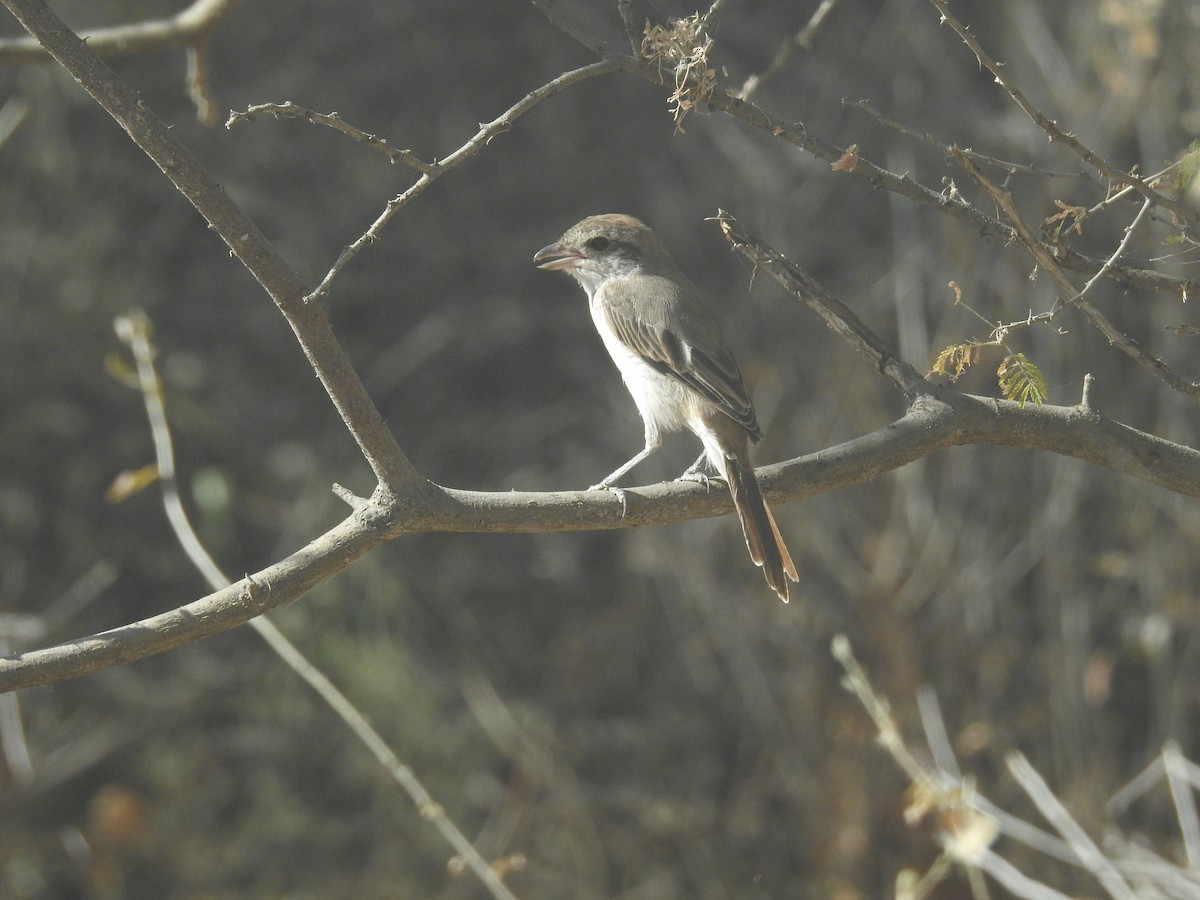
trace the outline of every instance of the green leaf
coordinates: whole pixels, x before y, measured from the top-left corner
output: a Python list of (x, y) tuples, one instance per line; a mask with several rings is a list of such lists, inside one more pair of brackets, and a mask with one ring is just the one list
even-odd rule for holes
[(1023, 407), (1028, 400), (1040, 406), (1048, 397), (1048, 386), (1045, 378), (1038, 367), (1028, 359), (1024, 353), (1017, 353), (1005, 357), (997, 371), (1000, 390), (1006, 399), (1017, 401)]

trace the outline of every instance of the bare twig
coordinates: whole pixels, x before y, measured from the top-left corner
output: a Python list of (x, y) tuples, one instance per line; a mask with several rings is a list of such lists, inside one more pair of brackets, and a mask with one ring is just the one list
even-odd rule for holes
[(1088, 164), (1115, 183), (1132, 187), (1155, 205), (1169, 209), (1183, 221), (1194, 227), (1200, 224), (1200, 216), (1173, 200), (1155, 191), (1147, 180), (1116, 168), (1080, 142), (1071, 134), (1064, 131), (1028, 100), (1024, 95), (1006, 76), (1001, 65), (990, 57), (968, 29), (950, 13), (946, 0), (930, 0), (940, 13), (942, 22), (950, 26), (972, 52), (980, 64), (992, 74), (998, 84), (1007, 92), (1026, 115), (1054, 141), (1067, 146)]
[(1200, 789), (1200, 767), (1185, 758), (1177, 741), (1170, 740), (1164, 746), (1162, 751), (1138, 774), (1112, 796), (1108, 803), (1108, 814), (1116, 816), (1127, 810), (1132, 803), (1144, 796), (1159, 783), (1165, 780), (1173, 802), (1190, 869), (1200, 875), (1200, 816), (1197, 812), (1194, 792)]
[[(836, 636), (831, 651), (846, 672), (843, 684), (861, 703), (875, 725), (879, 742), (912, 783), (906, 793), (905, 820), (911, 825), (933, 817), (944, 852), (919, 881), (914, 877), (904, 879), (897, 896), (922, 899), (946, 876), (950, 862), (965, 870), (974, 897), (988, 897), (982, 874), (988, 874), (1015, 896), (1031, 900), (1067, 900), (1067, 895), (1021, 872), (994, 850), (995, 839), (1002, 834), (1052, 858), (1086, 870), (1117, 900), (1135, 900), (1140, 896), (1193, 897), (1199, 883), (1192, 873), (1114, 835), (1109, 838), (1125, 855), (1104, 854), (1020, 753), (1010, 753), (1006, 760), (1011, 773), (1062, 837), (1057, 837), (1002, 810), (976, 790), (971, 779), (960, 774), (934, 697), (922, 688), (921, 715), (937, 765), (926, 769), (909, 749), (885, 699), (875, 692), (844, 636)], [(1191, 827), (1185, 820), (1196, 811), (1189, 791), (1200, 783), (1200, 768), (1183, 758), (1177, 747), (1168, 747), (1159, 759), (1118, 794), (1128, 798), (1142, 793), (1172, 765), (1177, 773), (1172, 795), (1187, 791), (1187, 797), (1177, 809), (1185, 835)], [(1130, 886), (1129, 880), (1152, 891), (1143, 895)], [(1166, 760), (1172, 751), (1177, 755), (1170, 763)]]
[(275, 118), (301, 118), (313, 124), (321, 124), (346, 134), (359, 143), (385, 154), (393, 164), (402, 164), (423, 173), (432, 172), (436, 166), (419, 159), (411, 150), (394, 148), (387, 140), (361, 130), (349, 124), (337, 112), (326, 114), (318, 113), (290, 102), (254, 104), (242, 112), (231, 112), (225, 124), (228, 129), (242, 122), (253, 121), (265, 115), (269, 115)]
[(820, 4), (804, 26), (781, 45), (769, 65), (760, 73), (755, 73), (748, 77), (736, 95), (740, 100), (746, 100), (766, 81), (778, 73), (796, 49), (809, 50), (814, 37), (836, 5), (840, 0), (821, 0)]
[(633, 8), (633, 0), (618, 0), (617, 7), (631, 50), (635, 54), (639, 53), (643, 35), (643, 29), (638, 20)]
[(312, 305), (327, 294), (331, 283), (348, 263), (367, 245), (377, 240), (386, 225), (396, 213), (421, 193), (438, 178), (478, 152), (495, 137), (512, 127), (516, 120), (544, 100), (572, 85), (586, 79), (626, 69), (630, 62), (623, 58), (603, 60), (563, 74), (531, 92), (491, 122), (481, 125), (479, 131), (468, 141), (448, 156), (421, 169), (422, 174), (406, 191), (389, 201), (384, 210), (364, 233), (344, 249), (332, 267), (317, 286), (305, 298), (306, 303)]
[(1017, 208), (1012, 196), (1009, 192), (988, 178), (968, 156), (959, 147), (950, 147), (950, 153), (967, 174), (981, 187), (1003, 212), (1014, 232), (1014, 236), (1023, 248), (1050, 274), (1064, 297), (1073, 298), (1078, 297), (1078, 292), (1054, 259), (1050, 252), (1036, 237)]
[(1059, 832), (1071, 847), (1081, 865), (1088, 871), (1093, 874), (1114, 900), (1137, 900), (1136, 896), (1116, 867), (1103, 853), (1053, 793), (1041, 776), (1020, 751), (1013, 751), (1005, 758), (1008, 769), (1043, 815)]
[[(225, 16), (238, 4), (239, 0), (195, 0), (190, 6), (169, 18), (81, 31), (80, 36), (97, 56), (104, 58), (126, 56), (166, 47), (183, 46), (195, 46), (207, 39)], [(0, 66), (33, 64), (49, 62), (53, 57), (35, 37), (0, 38)]]
[[(1098, 181), (1087, 171), (1073, 172), (1057, 171), (1034, 165), (1008, 161), (989, 156), (968, 148), (961, 148), (962, 153), (979, 164), (988, 165), (1002, 169), (1010, 174), (1018, 172), (1052, 178), (1068, 178), (1089, 181)], [(904, 136), (912, 138), (936, 149), (949, 156), (951, 146), (928, 133), (920, 132), (879, 112), (866, 100), (854, 101), (843, 98), (842, 105), (849, 108), (860, 110), (873, 118), (882, 125)]]
[(1200, 786), (1200, 782), (1193, 775), (1192, 771), (1195, 767), (1184, 756), (1178, 741), (1170, 740), (1165, 745), (1162, 754), (1165, 773), (1174, 806), (1189, 865), (1192, 870), (1200, 871), (1200, 816), (1197, 811), (1194, 792)]
[(1136, 216), (1124, 230), (1124, 235), (1117, 248), (1074, 298), (1066, 299), (1060, 297), (1052, 312), (1056, 312), (1065, 303), (1075, 303), (1085, 299), (1099, 281), (1107, 275), (1126, 252), (1135, 231), (1152, 207), (1152, 201), (1147, 198)]
[(890, 754), (912, 784), (919, 789), (934, 794), (941, 790), (941, 785), (925, 770), (908, 749), (893, 717), (888, 702), (874, 691), (869, 680), (854, 655), (849, 640), (843, 635), (836, 635), (831, 645), (831, 652), (845, 672), (842, 685), (859, 700), (875, 725), (880, 745)]
[(765, 272), (802, 300), (876, 369), (888, 377), (908, 396), (933, 390), (929, 384), (914, 367), (900, 359), (842, 302), (828, 293), (815, 281), (780, 253), (753, 236), (731, 214), (719, 209), (715, 218), (733, 249), (743, 254), (754, 266), (756, 271)]
[[(625, 502), (593, 492), (477, 492), (443, 488), (429, 501), (395, 507), (378, 493), (341, 523), (296, 552), (224, 589), (176, 609), (95, 635), (0, 659), (0, 692), (59, 681), (169, 650), (240, 625), (265, 611), (290, 603), (380, 544), (405, 534), (427, 531), (533, 533), (636, 527), (728, 514), (728, 496), (690, 482), (669, 482), (625, 490)], [(1134, 429), (1078, 407), (1036, 406), (959, 394), (942, 387), (936, 397), (921, 396), (903, 417), (870, 433), (831, 448), (758, 470), (766, 495), (777, 502), (799, 499), (865, 482), (945, 448), (968, 445), (1024, 447), (1082, 459), (1192, 497), (1200, 497), (1200, 452)]]
[(185, 55), (187, 64), (186, 93), (196, 107), (198, 120), (208, 126), (216, 125), (219, 113), (216, 100), (212, 93), (209, 81), (205, 50), (207, 45), (206, 41), (186, 47)]
[[(1088, 216), (1100, 212), (1137, 190), (1134, 186), (1127, 184), (1117, 190), (1112, 191), (1101, 201), (1087, 210)], [(1189, 155), (1185, 154), (1184, 156), (1165, 167), (1158, 172), (1143, 179), (1146, 183), (1156, 187), (1164, 178), (1177, 170), (1187, 159)]]
[(248, 216), (240, 209), (163, 122), (50, 10), (43, 0), (1, 0), (23, 24), (121, 126), (199, 212), (270, 295), (291, 326), (305, 354), (380, 483), (390, 492), (426, 490), (424, 481), (401, 450), (338, 343), (322, 310), (303, 303), (303, 282)]
[[(190, 6), (170, 18), (83, 31), (81, 36), (95, 55), (105, 58), (131, 55), (165, 47), (184, 47), (187, 52), (186, 93), (197, 107), (197, 118), (208, 126), (216, 123), (217, 109), (209, 87), (204, 59), (204, 49), (213, 32), (224, 18), (237, 4), (239, 0), (196, 0)], [(0, 39), (0, 66), (32, 64), (50, 61), (52, 57), (41, 43), (31, 36)]]
[(1150, 353), (1135, 340), (1117, 328), (1078, 291), (1057, 263), (1047, 246), (1036, 239), (1017, 208), (1011, 194), (987, 178), (979, 168), (956, 148), (951, 148), (955, 159), (977, 184), (984, 189), (1002, 210), (1012, 225), (1018, 242), (1050, 275), (1059, 289), (1061, 299), (1066, 298), (1073, 308), (1078, 309), (1115, 346), (1165, 384), (1195, 402), (1200, 402), (1200, 384), (1189, 381), (1176, 373), (1164, 362)]
[[(583, 492), (543, 493), (461, 491), (429, 485), (411, 466), (396, 445), (329, 331), (323, 313), (302, 303), (299, 281), (261, 234), (172, 136), (79, 42), (38, 0), (3, 0), (120, 122), (196, 206), (280, 306), (380, 480), (370, 499), (352, 498), (353, 510), (347, 519), (290, 556), (230, 586), (177, 609), (99, 634), (0, 660), (0, 691), (58, 681), (174, 648), (233, 627), (299, 597), (381, 543), (417, 531), (480, 531), (535, 532), (631, 527), (728, 513), (728, 499), (694, 484), (664, 484), (625, 492), (625, 500)], [(1127, 427), (1085, 409), (1044, 406), (1033, 408), (939, 390), (936, 397), (920, 394), (907, 414), (897, 422), (848, 443), (762, 471), (763, 487), (773, 500), (795, 499), (866, 480), (943, 448), (971, 443), (1031, 447), (1081, 458), (1191, 496), (1200, 496), (1200, 453)], [(628, 58), (604, 64), (662, 82), (654, 66)], [(725, 97), (721, 102), (757, 123), (770, 121), (758, 109)], [(886, 363), (886, 354), (866, 346), (869, 357)], [(1010, 230), (996, 222), (1000, 234)]]
[[(935, 190), (903, 174), (891, 172), (859, 154), (853, 166), (841, 167), (839, 171), (864, 179), (874, 187), (885, 189), (927, 208), (934, 209), (968, 224), (983, 236), (996, 237), (1007, 243), (1016, 237), (1010, 226), (983, 212), (953, 190)], [(709, 107), (719, 110), (831, 164), (843, 158), (844, 149), (809, 132), (802, 123), (781, 121), (750, 102), (716, 90), (707, 101)], [(1127, 287), (1186, 296), (1197, 291), (1199, 281), (1147, 270), (1115, 266), (1109, 272), (1110, 278)], [(535, 0), (534, 5), (560, 30), (597, 55), (604, 56), (604, 46), (583, 32), (579, 26), (548, 0)], [(1063, 268), (1089, 275), (1097, 271), (1105, 263), (1063, 246), (1046, 245)], [(655, 84), (673, 89), (674, 85), (657, 66), (631, 57), (625, 70)]]

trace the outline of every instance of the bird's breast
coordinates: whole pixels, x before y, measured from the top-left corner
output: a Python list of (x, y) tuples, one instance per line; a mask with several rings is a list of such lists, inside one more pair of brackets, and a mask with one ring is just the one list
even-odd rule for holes
[(616, 365), (645, 423), (662, 433), (687, 429), (699, 396), (676, 378), (658, 371), (627, 346), (610, 327), (599, 300), (594, 295), (589, 305), (593, 321), (609, 354)]

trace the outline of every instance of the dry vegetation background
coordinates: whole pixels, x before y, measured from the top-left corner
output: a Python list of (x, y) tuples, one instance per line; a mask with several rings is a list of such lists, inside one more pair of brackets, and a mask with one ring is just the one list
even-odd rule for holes
[[(914, 739), (918, 688), (935, 691), (960, 763), (994, 802), (1036, 820), (1003, 760), (1019, 748), (1094, 836), (1118, 824), (1170, 856), (1179, 851), (1176, 816), (1163, 789), (1112, 821), (1104, 803), (1172, 739), (1198, 759), (1200, 514), (1195, 501), (1072, 459), (1024, 450), (954, 448), (867, 483), (776, 509), (803, 578), (790, 607), (778, 603), (749, 564), (733, 517), (622, 531), (529, 535), (432, 534), (403, 539), (373, 553), (273, 618), (367, 714), (487, 858), (524, 859), (507, 883), (526, 898), (863, 898), (888, 895), (901, 868), (926, 869), (939, 852), (933, 827), (904, 824), (905, 785), (828, 651), (841, 632)], [(691, 276), (719, 300), (766, 432), (759, 461), (797, 457), (881, 427), (903, 413), (903, 399), (790, 297), (750, 272), (706, 217), (724, 207), (809, 270), (922, 371), (945, 345), (986, 332), (945, 286), (954, 279), (972, 307), (999, 321), (1051, 307), (1054, 288), (1025, 255), (720, 114), (695, 111), (676, 134), (663, 89), (622, 73), (581, 83), (541, 105), (405, 209), (336, 281), (329, 302), (335, 329), (410, 458), (433, 482), (471, 489), (559, 490), (589, 485), (640, 448), (641, 426), (572, 283), (534, 270), (531, 254), (587, 213), (627, 211), (653, 224)], [(276, 309), (162, 176), (58, 67), (0, 69), (0, 108), (24, 115), (0, 147), (0, 611), (12, 650), (65, 640), (165, 610), (208, 592), (166, 527), (153, 490), (107, 504), (112, 479), (153, 459), (140, 397), (106, 373), (115, 317), (136, 305), (152, 317), (186, 496), (203, 539), (227, 572), (241, 574), (293, 550), (345, 514), (331, 482), (369, 494), (373, 480)], [(0, 897), (480, 897), (476, 880), (447, 874), (448, 849), (357, 742), (247, 628), (148, 660), (21, 695), (0, 720)], [(526, 2), (246, 3), (218, 28), (207, 51), (212, 89), (223, 110), (283, 99), (341, 117), (427, 159), (446, 155), (530, 90), (595, 58)], [(1083, 166), (1026, 119), (925, 0), (842, 0), (815, 38), (754, 96), (774, 116), (935, 188), (969, 183), (939, 150), (841, 102), (854, 99), (939, 140), (1064, 174)], [(1200, 7), (1189, 0), (957, 1), (952, 8), (1038, 106), (1115, 164), (1154, 173), (1180, 156), (1200, 131)], [(204, 128), (183, 92), (182, 53), (168, 49), (113, 62), (312, 285), (413, 176), (333, 131), (296, 120)], [(1119, 354), (1078, 316), (1028, 331), (1012, 338), (1047, 374), (1051, 403), (1075, 404), (1092, 372), (1099, 405), (1117, 421), (1196, 447), (1198, 410)], [(713, 61), (724, 85), (763, 70), (817, 3), (727, 2), (714, 29)], [(1191, 303), (1104, 283), (1095, 304), (1187, 377), (1196, 377), (1196, 338), (1162, 330), (1195, 319)], [(1104, 198), (1102, 184), (1018, 171), (1008, 183), (1030, 221)], [(1062, 891), (1098, 895), (1094, 879), (1017, 845), (1001, 845), (1016, 866)], [(59, 4), (77, 27), (163, 16), (176, 6), (136, 1)], [(1149, 230), (1134, 237), (1131, 261), (1194, 278), (1197, 255)], [(628, 47), (614, 2), (563, 3), (562, 8), (621, 53)], [(1075, 246), (1107, 258), (1138, 205), (1087, 222)], [(636, 484), (675, 476), (696, 454), (682, 438), (636, 472)], [(967, 375), (966, 390), (994, 393), (994, 363)], [(966, 896), (966, 881), (953, 875), (936, 896)], [(663, 17), (693, 10), (664, 2)]]

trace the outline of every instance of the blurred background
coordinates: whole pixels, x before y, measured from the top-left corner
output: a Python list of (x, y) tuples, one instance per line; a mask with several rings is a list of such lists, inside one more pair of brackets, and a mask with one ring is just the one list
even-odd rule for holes
[[(1173, 739), (1198, 759), (1200, 513), (1194, 501), (1073, 460), (1019, 449), (958, 448), (859, 486), (776, 509), (803, 581), (785, 608), (762, 583), (732, 517), (608, 533), (417, 536), (383, 547), (273, 619), (364, 711), (486, 857), (524, 857), (508, 881), (517, 896), (545, 898), (865, 898), (889, 895), (898, 870), (927, 868), (940, 852), (929, 828), (904, 825), (905, 780), (879, 748), (865, 712), (841, 687), (829, 641), (842, 632), (918, 747), (917, 690), (933, 689), (961, 764), (1000, 805), (1036, 817), (1002, 761), (1019, 748), (1094, 835), (1105, 830), (1105, 800)], [(585, 214), (626, 211), (648, 221), (720, 307), (767, 434), (756, 459), (774, 463), (881, 428), (904, 412), (903, 399), (799, 304), (750, 271), (706, 218), (722, 207), (808, 270), (921, 370), (948, 344), (986, 335), (987, 327), (953, 302), (950, 279), (984, 317), (1013, 322), (1053, 305), (1053, 285), (1025, 255), (718, 113), (693, 112), (676, 131), (662, 88), (619, 74), (585, 82), (544, 103), (409, 206), (338, 278), (329, 302), (336, 330), (407, 454), (430, 480), (465, 489), (549, 491), (590, 485), (641, 448), (641, 422), (591, 324), (582, 291), (565, 277), (536, 271), (530, 257)], [(208, 592), (168, 531), (155, 490), (112, 505), (104, 493), (118, 473), (153, 461), (141, 398), (106, 372), (116, 315), (142, 307), (153, 319), (186, 498), (209, 550), (234, 578), (290, 553), (346, 515), (331, 482), (369, 494), (372, 478), (272, 303), (116, 125), (58, 68), (0, 69), (0, 109), (19, 120), (0, 148), (0, 609), (11, 650), (63, 641), (169, 609)], [(19, 696), (0, 724), (0, 897), (482, 897), (474, 877), (447, 873), (448, 848), (350, 734), (248, 628), (170, 654)], [(222, 110), (285, 99), (344, 119), (426, 159), (446, 156), (531, 89), (593, 59), (526, 2), (241, 3), (209, 43), (211, 85)], [(1091, 207), (1105, 194), (1001, 92), (926, 0), (842, 0), (814, 40), (754, 95), (771, 115), (941, 191), (952, 182), (987, 213), (994, 210), (938, 150), (841, 103), (861, 99), (919, 133), (1055, 174), (1015, 172), (1007, 183), (1034, 228), (1063, 202)], [(1156, 173), (1200, 135), (1200, 7), (1188, 0), (957, 1), (953, 9), (1036, 105), (1114, 164)], [(184, 54), (172, 49), (113, 62), (312, 285), (414, 175), (329, 129), (290, 120), (204, 128), (184, 95)], [(1090, 371), (1104, 412), (1125, 423), (1195, 447), (1198, 413), (1070, 316), (1011, 338), (1048, 376), (1051, 403), (1075, 404)], [(727, 2), (711, 59), (725, 85), (762, 71), (818, 3)], [(1177, 296), (1130, 293), (1102, 283), (1093, 297), (1106, 316), (1191, 378), (1196, 341), (1161, 329), (1196, 316)], [(77, 28), (168, 16), (182, 3), (73, 1), (55, 5)], [(1115, 822), (1170, 855), (1178, 851), (1177, 824), (1164, 789)], [(1150, 224), (1132, 242), (1131, 262), (1195, 277), (1195, 256)], [(1015, 844), (997, 846), (1020, 869), (1066, 892), (1097, 892), (1095, 883)], [(1088, 219), (1073, 247), (1107, 258), (1137, 204)], [(561, 4), (610, 47), (627, 48), (615, 2)], [(631, 485), (676, 476), (698, 451), (682, 436), (633, 473)], [(996, 356), (967, 374), (961, 387), (994, 396)], [(966, 882), (953, 877), (936, 896), (965, 896)], [(663, 18), (693, 9), (662, 1)]]

